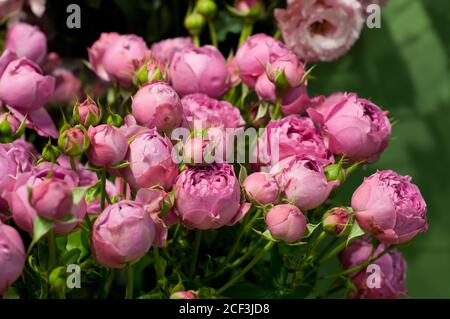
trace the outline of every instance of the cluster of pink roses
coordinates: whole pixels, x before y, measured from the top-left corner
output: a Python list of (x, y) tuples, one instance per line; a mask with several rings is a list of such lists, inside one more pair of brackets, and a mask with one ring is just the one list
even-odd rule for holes
[[(51, 231), (60, 236), (68, 234), (93, 221), (90, 231), (92, 253), (97, 263), (109, 268), (124, 268), (143, 257), (152, 246), (164, 247), (168, 241), (170, 225), (180, 224), (188, 229), (207, 230), (237, 224), (247, 215), (262, 212), (271, 241), (295, 244), (307, 239), (309, 212), (322, 212), (324, 233), (339, 237), (347, 235), (349, 227), (356, 225), (381, 243), (375, 250), (366, 238), (356, 240), (340, 253), (343, 268), (351, 269), (373, 258), (382, 270), (382, 289), (374, 290), (367, 287), (364, 268), (349, 275), (357, 289), (353, 296), (364, 298), (378, 297), (393, 298), (405, 293), (404, 278), (405, 262), (397, 250), (381, 254), (392, 245), (404, 243), (427, 229), (426, 205), (417, 186), (411, 183), (411, 178), (388, 170), (379, 171), (365, 179), (353, 194), (351, 207), (333, 207), (325, 212), (330, 196), (347, 178), (354, 166), (376, 161), (387, 146), (391, 133), (391, 125), (386, 113), (372, 102), (352, 93), (336, 93), (329, 96), (310, 97), (307, 93), (308, 73), (305, 62), (334, 59), (345, 53), (357, 38), (362, 27), (363, 8), (357, 0), (336, 1), (290, 0), (286, 10), (277, 9), (276, 15), (285, 43), (265, 34), (256, 34), (245, 40), (229, 62), (217, 48), (210, 45), (196, 46), (190, 38), (169, 39), (153, 44), (150, 49), (141, 37), (104, 32), (88, 50), (90, 68), (105, 82), (115, 82), (131, 92), (130, 115), (119, 109), (124, 118), (112, 112), (105, 123), (101, 105), (88, 97), (73, 107), (73, 126), (65, 122), (59, 133), (44, 106), (50, 101), (63, 102), (78, 95), (81, 84), (72, 80), (73, 74), (65, 69), (50, 67), (56, 56), (47, 53), (46, 36), (35, 27), (20, 22), (9, 29), (3, 54), (0, 60), (0, 99), (5, 109), (0, 116), (0, 124), (10, 139), (0, 145), (0, 237), (0, 296), (19, 277), (24, 268), (26, 256), (22, 237), (9, 223), (34, 236), (37, 219), (51, 222)], [(254, 172), (246, 177), (242, 167), (238, 178), (235, 165), (222, 161), (206, 163), (205, 152), (224, 129), (244, 129), (248, 123), (264, 129), (252, 151), (257, 160), (250, 165)], [(269, 103), (273, 109), (256, 120), (251, 107), (242, 102), (238, 108), (231, 94), (240, 85), (256, 92), (257, 104)], [(49, 143), (39, 154), (31, 143), (11, 133), (20, 131), (22, 121), (42, 135), (59, 139), (56, 147)], [(168, 136), (178, 128), (188, 129), (192, 133), (184, 142), (182, 151), (184, 164), (180, 166), (174, 159), (176, 141)], [(249, 14), (257, 1), (237, 1), (237, 14)], [(197, 298), (193, 290), (172, 293), (172, 298)], [(87, 196), (87, 190), (99, 190), (96, 196)], [(42, 69), (50, 70), (46, 76)]]

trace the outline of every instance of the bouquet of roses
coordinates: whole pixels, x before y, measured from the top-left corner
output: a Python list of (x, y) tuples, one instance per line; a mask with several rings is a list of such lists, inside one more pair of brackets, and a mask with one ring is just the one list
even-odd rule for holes
[[(371, 1), (343, 0), (287, 0), (287, 9), (275, 8), (258, 0), (240, 0), (224, 8), (243, 23), (239, 42), (227, 59), (220, 50), (215, 27), (218, 5), (212, 0), (190, 0), (184, 23), (191, 36), (162, 40), (149, 46), (139, 35), (104, 33), (88, 49), (87, 76), (77, 76), (55, 52), (47, 52), (47, 36), (35, 26), (20, 21), (22, 6), (30, 5), (34, 14), (42, 15), (45, 9), (36, 2), (10, 1), (0, 3), (0, 12), (8, 24), (0, 68), (0, 296), (27, 298), (195, 298), (252, 297), (292, 298), (346, 296), (357, 298), (395, 298), (407, 294), (405, 283), (406, 264), (397, 248), (427, 229), (426, 206), (419, 190), (410, 178), (385, 169), (365, 178), (348, 203), (337, 202), (336, 195), (354, 171), (375, 162), (388, 145), (392, 126), (385, 110), (354, 93), (335, 93), (329, 96), (311, 96), (307, 93), (315, 62), (333, 60), (345, 54), (360, 36)], [(254, 22), (273, 14), (280, 30), (274, 35), (252, 33)], [(200, 35), (208, 29), (211, 44), (200, 44)], [(342, 269), (325, 266), (338, 258)]]

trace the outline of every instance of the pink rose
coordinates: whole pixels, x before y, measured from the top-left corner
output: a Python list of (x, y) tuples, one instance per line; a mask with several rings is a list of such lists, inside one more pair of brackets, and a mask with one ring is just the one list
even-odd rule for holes
[(364, 20), (360, 2), (356, 0), (289, 0), (287, 9), (276, 9), (274, 13), (284, 40), (287, 46), (291, 48), (300, 58), (308, 62), (315, 61), (328, 61), (333, 60), (345, 54), (357, 40), (364, 24)]
[(23, 5), (24, 0), (2, 0), (0, 3), (0, 19), (2, 19), (8, 16), (11, 16), (18, 13), (21, 9)]
[(256, 202), (264, 205), (276, 203), (280, 194), (280, 189), (274, 177), (267, 173), (261, 172), (257, 172), (247, 176), (242, 185), (251, 200), (256, 200)]
[(124, 176), (131, 187), (135, 189), (152, 187), (158, 185), (167, 190), (171, 189), (174, 180), (178, 173), (178, 165), (172, 159), (172, 144), (169, 139), (160, 135), (155, 130), (147, 129), (136, 136), (130, 144), (129, 151), (126, 159), (130, 165), (124, 169)]
[(409, 241), (419, 233), (427, 231), (428, 227), (426, 219), (426, 204), (417, 186), (411, 182), (411, 177), (407, 176), (402, 176), (390, 170), (384, 170), (367, 177), (354, 193), (352, 197), (352, 206), (356, 214), (356, 219), (363, 230), (374, 235), (379, 240), (384, 243), (395, 244), (404, 243)]
[[(19, 111), (11, 107), (8, 107), (8, 110), (20, 121), (26, 120), (26, 127), (35, 131), (38, 135), (46, 137), (58, 138), (58, 131), (53, 120), (50, 115), (46, 109), (42, 107), (30, 112), (24, 111)], [(25, 119), (25, 113), (27, 115), (26, 119)]]
[(346, 158), (354, 162), (359, 161), (365, 161), (372, 162), (378, 159), (383, 150), (387, 147), (389, 138), (391, 134), (391, 126), (389, 120), (380, 108), (368, 100), (360, 98), (355, 94), (351, 93), (336, 93), (329, 97), (315, 109), (308, 109), (309, 114), (321, 127), (329, 142), (329, 148), (332, 153), (340, 155), (345, 155)]
[(18, 279), (22, 273), (25, 265), (26, 257), (24, 245), (22, 240), (18, 232), (14, 228), (0, 222), (0, 270), (0, 297), (5, 293), (6, 289)]
[(208, 45), (198, 48), (186, 48), (175, 54), (171, 63), (169, 71), (172, 85), (177, 92), (182, 96), (194, 93), (202, 93), (206, 94), (212, 98), (217, 98), (224, 94), (228, 88), (228, 70), (226, 61), (221, 52), (213, 46)]
[(185, 48), (193, 48), (194, 46), (191, 37), (178, 37), (171, 39), (166, 39), (153, 44), (151, 47), (152, 57), (158, 61), (162, 65), (170, 63), (175, 53)]
[(290, 243), (299, 241), (303, 238), (306, 228), (307, 221), (303, 214), (296, 206), (288, 204), (283, 204), (272, 207), (266, 214), (265, 219), (266, 224), (272, 236), (285, 242)]
[[(8, 159), (9, 157), (17, 168), (13, 169), (17, 171), (12, 175), (15, 176), (16, 172), (19, 173), (27, 172), (31, 171), (39, 157), (39, 155), (32, 144), (28, 142), (23, 139), (18, 139), (8, 144), (0, 144), (0, 148), (2, 148), (8, 152)], [(0, 165), (0, 167), (8, 167), (5, 165)]]
[(95, 127), (91, 126), (88, 130), (88, 134), (90, 139), (90, 146), (86, 154), (91, 163), (99, 167), (103, 167), (112, 165), (121, 161), (125, 158), (128, 148), (128, 141), (124, 134), (117, 128), (113, 126), (104, 124)]
[(44, 59), (47, 54), (47, 39), (45, 35), (38, 27), (30, 25), (26, 23), (20, 22), (9, 28), (6, 37), (5, 48), (17, 54), (18, 57), (25, 57), (38, 64), (44, 61)]
[(170, 299), (198, 299), (198, 298), (197, 294), (193, 291), (180, 291), (173, 293), (170, 295)]
[(93, 100), (87, 97), (81, 104), (78, 104), (74, 107), (73, 116), (77, 121), (87, 128), (92, 125), (94, 126), (97, 125), (100, 120), (101, 115), (101, 111)]
[(175, 90), (166, 83), (164, 82), (157, 82), (145, 85), (139, 89), (132, 99), (132, 112), (138, 123), (149, 128), (155, 128), (160, 132), (167, 132), (179, 126), (182, 119), (182, 109), (181, 102)]
[(323, 170), (323, 162), (317, 159), (303, 155), (297, 155), (285, 159), (276, 164), (270, 171), (275, 177), (282, 191), (288, 200), (293, 201), (295, 205), (303, 210), (308, 210), (313, 209), (321, 205), (329, 196), (334, 187), (339, 186), (339, 181), (334, 181), (328, 182)]
[(216, 229), (228, 225), (232, 225), (241, 219), (244, 213), (241, 209), (240, 200), (240, 187), (232, 166), (228, 164), (212, 164), (204, 167), (187, 167), (177, 178), (175, 185), (175, 197), (176, 209), (181, 221), (186, 227), (198, 229)]
[(91, 66), (93, 70), (102, 80), (107, 81), (111, 80), (110, 76), (105, 69), (103, 63), (103, 59), (106, 51), (111, 45), (113, 41), (120, 37), (119, 33), (113, 32), (108, 33), (101, 33), (100, 38), (96, 41), (94, 43), (88, 50), (89, 61)]
[(2, 174), (0, 174), (0, 198), (3, 198), (6, 192), (10, 189), (14, 182), (13, 180), (17, 173), (17, 165), (13, 158), (13, 157), (9, 149), (4, 146), (9, 144), (0, 144), (0, 166), (2, 170)]
[(11, 130), (11, 135), (15, 134), (18, 130), (20, 126), (21, 123), (14, 114), (8, 113), (4, 113), (0, 114), (0, 123), (2, 123), (5, 121), (7, 122)]
[(55, 90), (50, 100), (51, 103), (70, 103), (79, 95), (81, 87), (81, 83), (79, 79), (69, 70), (62, 68), (56, 68), (52, 73), (56, 81)]
[(327, 233), (336, 236), (342, 236), (347, 229), (349, 225), (350, 219), (350, 214), (347, 209), (339, 207), (330, 210), (326, 212), (323, 216), (322, 222), (323, 228)]
[[(372, 263), (372, 265), (377, 265), (381, 271), (380, 274), (381, 278), (379, 287), (371, 288), (367, 286), (368, 276), (374, 273), (364, 268), (360, 271), (349, 274), (350, 278), (358, 290), (352, 294), (350, 297), (362, 299), (395, 299), (406, 294), (405, 282), (406, 268), (406, 263), (402, 256), (398, 251), (394, 250), (387, 253)], [(339, 255), (340, 260), (344, 269), (350, 269), (364, 262), (381, 254), (386, 249), (386, 245), (380, 244), (374, 252), (371, 241), (364, 239), (358, 239), (353, 242), (343, 251)]]
[(61, 133), (58, 139), (58, 146), (61, 151), (65, 154), (71, 156), (78, 156), (84, 153), (88, 148), (90, 143), (89, 138), (86, 131), (84, 127), (80, 125), (76, 125), (78, 126), (68, 128)]

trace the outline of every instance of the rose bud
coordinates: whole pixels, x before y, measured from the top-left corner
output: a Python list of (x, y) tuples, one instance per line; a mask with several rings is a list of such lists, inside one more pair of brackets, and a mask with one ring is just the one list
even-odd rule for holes
[(9, 63), (0, 75), (0, 98), (3, 102), (16, 109), (22, 112), (27, 112), (39, 109), (47, 103), (53, 94), (55, 86), (55, 78), (51, 76), (44, 76), (40, 68), (31, 61), (26, 58), (20, 58)]
[(12, 227), (0, 222), (0, 270), (0, 297), (5, 293), (7, 288), (17, 280), (21, 275), (25, 265), (26, 257), (24, 245), (19, 233)]
[(2, 172), (0, 175), (0, 198), (2, 198), (8, 190), (10, 190), (14, 182), (13, 176), (14, 178), (17, 173), (18, 168), (8, 147), (4, 147), (9, 144), (0, 144), (0, 165)]
[(155, 128), (160, 132), (167, 132), (179, 126), (182, 119), (182, 109), (181, 102), (175, 90), (166, 83), (164, 82), (157, 82), (145, 85), (139, 89), (132, 99), (132, 113), (138, 123), (149, 128)]
[(182, 98), (181, 101), (183, 110), (184, 120), (183, 126), (191, 129), (200, 128), (198, 129), (213, 127), (236, 128), (244, 126), (245, 122), (240, 113), (239, 109), (226, 101), (219, 101), (211, 98), (204, 94), (191, 94)]
[(122, 35), (112, 40), (112, 41), (105, 51), (102, 61), (104, 69), (110, 78), (117, 81), (126, 86), (129, 86), (132, 82), (135, 71), (149, 59), (150, 52), (145, 42), (142, 38), (135, 35)]
[[(33, 169), (32, 172), (21, 173), (17, 175), (16, 180), (11, 191), (7, 193), (5, 197), (11, 210), (13, 219), (17, 226), (30, 234), (33, 234), (34, 221), (38, 214), (32, 202), (32, 192), (30, 195), (30, 190), (34, 190), (37, 186), (46, 181), (48, 176), (52, 175), (54, 179), (58, 179), (66, 184), (70, 190), (79, 186), (79, 179), (76, 173), (70, 169), (62, 167), (55, 163), (44, 162)], [(70, 213), (74, 220), (73, 222), (58, 220), (54, 220), (54, 229), (56, 234), (65, 234), (69, 233), (79, 225), (86, 213), (86, 204), (83, 198), (78, 203), (74, 204)]]
[(339, 186), (339, 181), (334, 181), (328, 182), (323, 170), (323, 165), (319, 160), (312, 157), (298, 155), (284, 159), (270, 169), (270, 172), (276, 179), (282, 191), (288, 200), (293, 201), (295, 205), (304, 210), (308, 210), (313, 209), (321, 205), (329, 196), (334, 187)]
[(239, 48), (236, 53), (235, 59), (238, 67), (241, 80), (252, 89), (255, 88), (256, 81), (258, 77), (265, 73), (265, 68), (268, 63), (272, 63), (277, 59), (286, 55), (291, 55), (292, 53), (284, 44), (265, 34), (257, 34), (248, 38)]
[(117, 128), (111, 125), (105, 124), (94, 127), (92, 126), (88, 128), (88, 133), (91, 143), (86, 154), (88, 158), (89, 162), (99, 167), (104, 167), (109, 166), (124, 160), (128, 149), (128, 141), (124, 134)]
[(78, 156), (84, 153), (88, 149), (90, 142), (88, 135), (84, 127), (80, 125), (75, 126), (75, 127), (64, 130), (60, 135), (58, 139), (58, 146), (61, 151), (65, 154), (72, 156)]
[(175, 200), (177, 213), (181, 220), (182, 224), (189, 228), (202, 229), (214, 229), (228, 225), (232, 225), (241, 219), (244, 212), (240, 210), (240, 186), (234, 172), (233, 165), (225, 164), (213, 164), (202, 167), (188, 167), (178, 176), (174, 187), (175, 191)]
[(44, 181), (38, 185), (32, 190), (31, 203), (40, 217), (51, 220), (57, 220), (61, 221), (65, 218), (70, 216), (72, 210), (73, 202), (72, 194), (71, 190), (65, 182), (56, 178), (51, 178)]
[(306, 226), (307, 222), (305, 217), (301, 211), (296, 206), (288, 204), (280, 204), (282, 205), (277, 205), (270, 209), (265, 216), (265, 222), (270, 232), (273, 237), (288, 243), (296, 242), (302, 239), (306, 230)]
[(188, 291), (180, 291), (173, 293), (170, 295), (170, 299), (198, 299), (198, 298), (197, 294), (194, 291), (190, 290)]
[(275, 9), (274, 14), (285, 43), (289, 47), (296, 53), (299, 58), (308, 62), (317, 61), (328, 61), (333, 60), (345, 54), (352, 46), (358, 38), (364, 23), (360, 1), (354, 0), (318, 1), (295, 0), (288, 3), (287, 9)]
[(84, 127), (89, 128), (89, 126), (94, 126), (98, 124), (101, 118), (101, 111), (96, 104), (92, 99), (88, 97), (88, 98), (84, 100), (81, 104), (77, 103), (74, 107), (73, 112), (73, 117), (75, 121), (83, 125)]
[(180, 51), (185, 48), (193, 48), (194, 46), (193, 41), (192, 43), (192, 38), (188, 37), (177, 37), (179, 38), (167, 39), (163, 40), (153, 44), (151, 47), (152, 57), (158, 61), (161, 65), (169, 64), (172, 60), (173, 57), (176, 52)]
[(186, 16), (183, 22), (184, 26), (192, 36), (198, 36), (201, 32), (205, 24), (205, 19), (202, 15), (197, 12), (194, 11), (187, 15)]
[(62, 68), (57, 68), (51, 73), (55, 78), (55, 90), (50, 100), (51, 103), (68, 103), (73, 101), (73, 99), (77, 97), (80, 92), (81, 87), (81, 83), (79, 79), (69, 70)]
[(214, 155), (210, 147), (207, 146), (211, 145), (207, 139), (200, 137), (189, 137), (186, 141), (183, 147), (183, 159), (184, 163), (191, 165), (204, 165), (207, 163), (211, 163), (213, 159), (212, 156)]
[(90, 65), (93, 70), (102, 80), (107, 81), (111, 81), (110, 75), (106, 71), (103, 64), (103, 59), (106, 51), (111, 45), (113, 41), (120, 37), (119, 33), (113, 32), (108, 33), (101, 33), (100, 38), (96, 41), (94, 43), (88, 50), (89, 61)]
[(159, 185), (166, 190), (172, 189), (173, 182), (178, 173), (178, 165), (172, 159), (172, 144), (169, 139), (158, 134), (156, 130), (146, 129), (136, 136), (130, 144), (128, 154), (126, 159), (129, 163), (128, 167), (124, 169), (124, 177), (133, 189), (147, 188)]
[(324, 229), (327, 233), (331, 235), (338, 236), (344, 235), (350, 224), (350, 219), (351, 221), (350, 215), (347, 209), (343, 208), (334, 208), (324, 213), (322, 220), (322, 224)]
[(373, 235), (380, 241), (384, 243), (395, 244), (399, 244), (407, 242), (420, 233), (428, 230), (426, 215), (427, 206), (417, 186), (411, 182), (411, 177), (407, 176), (402, 176), (390, 170), (384, 170), (376, 173), (364, 179), (364, 182), (357, 188), (352, 197), (352, 207), (356, 214), (356, 218), (360, 226), (364, 231)]
[(204, 93), (213, 98), (217, 98), (224, 94), (228, 87), (228, 70), (226, 60), (218, 49), (210, 45), (197, 48), (186, 48), (175, 54), (171, 63), (169, 71), (173, 88), (182, 96), (193, 93)]
[(21, 122), (17, 118), (17, 117), (12, 114), (8, 112), (9, 113), (4, 113), (0, 114), (0, 143), (6, 143), (16, 139), (21, 136), (25, 129), (25, 125), (21, 130)]
[(5, 48), (16, 53), (18, 57), (25, 57), (39, 65), (43, 61), (47, 54), (47, 39), (44, 33), (35, 26), (30, 25), (26, 23), (20, 22), (9, 28), (6, 37)]
[(329, 141), (329, 150), (335, 154), (344, 155), (347, 159), (353, 162), (362, 161), (372, 162), (378, 159), (380, 155), (387, 146), (389, 138), (391, 134), (391, 126), (387, 117), (379, 107), (367, 100), (359, 98), (355, 93), (335, 93), (327, 99), (315, 109), (308, 109), (308, 113), (322, 128)]
[(268, 173), (256, 172), (246, 177), (242, 185), (250, 199), (264, 205), (270, 204), (274, 204), (278, 199), (280, 191), (279, 187), (276, 181), (273, 176)]
[(97, 262), (102, 265), (109, 268), (122, 268), (126, 267), (128, 263), (138, 260), (145, 255), (153, 243), (155, 236), (155, 226), (149, 214), (145, 212), (141, 205), (131, 201), (125, 200), (109, 206), (101, 213), (93, 225), (92, 238), (92, 245), (93, 253)]
[[(380, 273), (379, 282), (379, 286), (371, 287), (366, 286), (370, 280), (369, 276), (374, 273), (366, 267), (357, 272), (350, 273), (349, 276), (358, 291), (351, 293), (350, 297), (361, 299), (395, 299), (406, 294), (405, 282), (406, 268), (406, 263), (399, 251), (394, 250), (385, 254), (370, 264), (375, 265), (379, 267)], [(380, 244), (374, 252), (372, 242), (366, 239), (357, 239), (350, 244), (345, 250), (340, 253), (339, 258), (344, 269), (349, 269), (368, 261), (370, 259), (374, 259), (382, 253), (386, 249), (386, 245)]]
[(269, 122), (265, 130), (258, 140), (257, 147), (255, 151), (259, 165), (273, 165), (282, 160), (293, 155), (310, 155), (329, 162), (333, 161), (323, 138), (315, 127), (313, 121), (309, 118), (296, 115), (291, 115), (277, 121), (273, 120)]

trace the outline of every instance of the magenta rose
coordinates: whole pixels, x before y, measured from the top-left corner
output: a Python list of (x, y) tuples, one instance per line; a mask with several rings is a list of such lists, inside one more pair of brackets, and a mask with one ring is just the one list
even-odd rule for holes
[[(39, 155), (32, 144), (28, 142), (23, 139), (18, 139), (8, 144), (0, 144), (0, 148), (2, 148), (7, 151), (9, 157), (15, 165), (14, 173), (10, 175), (14, 176), (18, 173), (28, 172), (31, 171), (39, 157)], [(0, 165), (0, 167), (6, 168), (6, 165)]]
[(179, 37), (171, 39), (166, 39), (153, 44), (151, 47), (152, 57), (158, 61), (162, 65), (170, 63), (175, 53), (185, 48), (193, 48), (194, 46), (193, 41), (192, 43), (192, 38), (188, 37)]
[(70, 70), (62, 68), (57, 68), (51, 73), (55, 78), (55, 90), (50, 100), (51, 103), (70, 103), (77, 98), (80, 92), (81, 86), (81, 82)]
[(274, 13), (284, 40), (287, 46), (293, 50), (300, 58), (308, 62), (317, 61), (328, 61), (333, 60), (345, 54), (358, 39), (364, 23), (364, 19), (360, 2), (356, 0), (289, 0), (287, 9), (276, 9)]
[(411, 182), (411, 177), (407, 176), (402, 176), (390, 170), (384, 170), (376, 173), (366, 178), (362, 184), (357, 188), (352, 197), (352, 207), (356, 214), (356, 219), (363, 230), (373, 235), (383, 243), (394, 244), (404, 243), (409, 241), (419, 233), (427, 231), (428, 227), (426, 217), (426, 212), (427, 206), (417, 186)]
[(7, 191), (10, 190), (14, 182), (13, 178), (17, 175), (17, 165), (13, 158), (12, 153), (3, 145), (11, 145), (9, 144), (0, 144), (0, 166), (2, 170), (2, 174), (0, 174), (0, 200), (4, 197)]
[(139, 89), (132, 99), (132, 113), (139, 124), (149, 128), (154, 128), (161, 132), (169, 131), (179, 126), (182, 119), (182, 109), (181, 102), (178, 95), (174, 89), (165, 82), (157, 82), (145, 85)]
[(172, 85), (177, 92), (182, 96), (194, 93), (203, 93), (213, 98), (217, 98), (224, 94), (228, 88), (228, 70), (226, 61), (221, 52), (213, 46), (208, 45), (198, 48), (186, 48), (175, 54), (170, 65), (169, 71)]
[[(55, 86), (55, 77), (43, 75), (41, 69), (33, 62), (25, 58), (19, 58), (7, 64), (4, 69), (0, 68), (0, 98), (3, 102), (16, 109), (23, 112), (33, 111), (39, 109), (47, 103), (53, 94)], [(5, 52), (1, 59), (5, 56)]]
[(111, 80), (110, 76), (105, 69), (103, 63), (103, 59), (106, 51), (112, 44), (114, 40), (120, 37), (119, 33), (113, 32), (108, 33), (101, 33), (100, 38), (94, 42), (94, 44), (88, 50), (89, 61), (90, 65), (93, 70), (102, 80), (107, 81)]
[(174, 186), (175, 190), (175, 197), (176, 209), (181, 221), (186, 227), (198, 229), (214, 229), (233, 224), (240, 220), (243, 216), (240, 203), (240, 187), (232, 166), (228, 164), (213, 164), (203, 167), (188, 167), (178, 176)]
[(122, 161), (126, 156), (128, 148), (128, 141), (124, 134), (117, 128), (111, 125), (103, 124), (95, 127), (91, 126), (88, 130), (88, 134), (90, 139), (90, 145), (86, 154), (91, 163), (99, 167), (105, 167)]
[[(387, 253), (375, 261), (370, 264), (375, 265), (379, 267), (380, 273), (380, 287), (368, 288), (367, 281), (371, 279), (367, 277), (374, 273), (366, 267), (359, 271), (348, 275), (358, 290), (352, 293), (350, 297), (361, 299), (395, 299), (406, 294), (405, 282), (406, 268), (406, 263), (402, 256), (398, 251), (394, 250)], [(383, 252), (386, 246), (381, 243), (374, 252), (372, 242), (366, 239), (357, 239), (348, 246), (345, 250), (340, 253), (339, 258), (344, 269), (349, 269), (365, 262), (371, 258), (375, 258)]]
[(306, 230), (306, 226), (307, 222), (306, 218), (300, 210), (296, 206), (288, 204), (280, 204), (282, 205), (277, 205), (270, 209), (265, 216), (265, 222), (270, 232), (273, 237), (288, 243), (296, 242), (302, 239)]
[(94, 224), (92, 232), (92, 248), (96, 261), (102, 265), (109, 268), (123, 268), (129, 263), (142, 258), (152, 245), (155, 237), (155, 226), (149, 214), (143, 208), (140, 204), (128, 200), (124, 200), (109, 206), (99, 215)]
[(359, 161), (365, 161), (372, 162), (378, 159), (380, 155), (387, 146), (389, 138), (391, 134), (391, 126), (389, 120), (383, 111), (377, 106), (368, 100), (360, 98), (355, 93), (335, 93), (329, 97), (315, 109), (308, 109), (309, 114), (321, 127), (324, 134), (329, 140), (329, 148), (332, 153), (340, 155), (345, 155), (346, 158), (354, 162)]
[(264, 205), (270, 204), (274, 204), (278, 200), (280, 189), (275, 179), (271, 174), (262, 172), (256, 172), (246, 177), (242, 185), (250, 199)]
[(25, 265), (26, 257), (24, 245), (19, 233), (12, 227), (4, 224), (0, 221), (0, 270), (0, 297), (5, 293), (6, 289), (18, 279), (22, 273)]
[(30, 25), (26, 23), (20, 22), (9, 28), (6, 37), (5, 48), (17, 54), (18, 57), (25, 57), (38, 64), (44, 61), (47, 54), (47, 39), (45, 35), (38, 27)]
[(136, 189), (152, 187), (158, 185), (167, 190), (171, 189), (174, 180), (178, 173), (178, 164), (172, 160), (172, 144), (169, 139), (158, 134), (156, 130), (146, 129), (135, 137), (130, 144), (128, 154), (126, 159), (129, 163), (128, 167), (124, 169), (124, 177), (132, 188)]
[(276, 164), (270, 171), (275, 177), (283, 193), (287, 199), (294, 202), (296, 206), (303, 210), (308, 210), (313, 209), (321, 205), (329, 196), (334, 187), (339, 186), (339, 181), (333, 181), (329, 182), (326, 177), (323, 170), (323, 162), (317, 159), (303, 155), (296, 155), (285, 159)]

